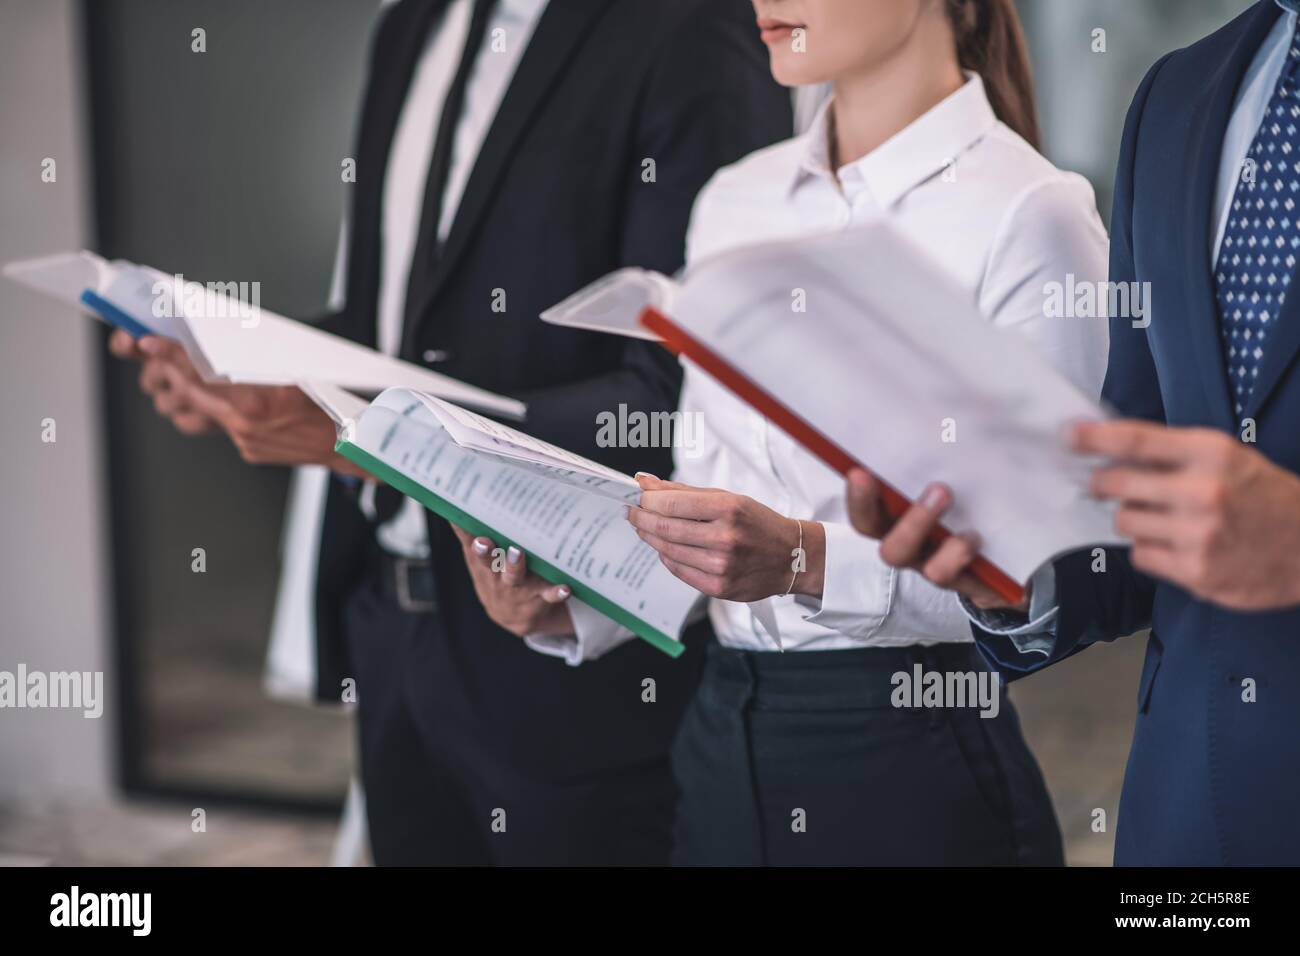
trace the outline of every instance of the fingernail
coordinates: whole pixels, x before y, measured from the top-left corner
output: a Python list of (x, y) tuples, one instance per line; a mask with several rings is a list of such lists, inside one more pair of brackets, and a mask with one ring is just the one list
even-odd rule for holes
[(139, 349), (147, 354), (153, 354), (158, 350), (159, 344), (155, 338), (147, 336), (138, 340), (137, 342)]
[(507, 561), (510, 565), (517, 565), (522, 556), (522, 552), (517, 548), (513, 546), (510, 546), (507, 551), (506, 557)]
[(568, 586), (562, 585), (556, 591), (557, 596), (561, 599), (566, 599), (570, 596), (571, 592), (570, 588)]
[(638, 480), (645, 478), (650, 480), (659, 481), (658, 477), (650, 473), (637, 471), (633, 477)]
[(942, 508), (945, 500), (945, 489), (940, 485), (930, 485), (925, 491), (920, 502), (925, 509), (932, 511), (937, 511)]
[(483, 538), (476, 538), (473, 542), (473, 548), (475, 552), (481, 555), (485, 555), (489, 549), (489, 542)]

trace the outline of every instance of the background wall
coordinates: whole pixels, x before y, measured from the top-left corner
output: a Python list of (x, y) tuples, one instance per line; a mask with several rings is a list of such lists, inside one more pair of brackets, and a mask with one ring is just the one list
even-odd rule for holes
[[(103, 450), (97, 339), (93, 329), (68, 309), (58, 309), (0, 279), (0, 433), (5, 491), (0, 527), (0, 669), (13, 673), (21, 662), (33, 671), (108, 670), (111, 605), (106, 593)], [(0, 261), (87, 244), (89, 231), (89, 179), (78, 5), (68, 0), (40, 3), (0, 0)], [(78, 710), (0, 710), (0, 799), (101, 796), (110, 786), (115, 698), (109, 680), (110, 704), (101, 719), (85, 719)], [(54, 443), (42, 442), (43, 420), (55, 420)], [(53, 158), (55, 182), (42, 182), (42, 162)]]

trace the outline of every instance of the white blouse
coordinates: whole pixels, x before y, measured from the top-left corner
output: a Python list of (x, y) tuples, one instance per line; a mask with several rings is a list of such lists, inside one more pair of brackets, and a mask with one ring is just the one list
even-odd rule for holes
[[(755, 153), (716, 174), (697, 199), (687, 239), (688, 263), (747, 244), (844, 229), (883, 217), (928, 251), (972, 292), (986, 320), (1024, 334), (1051, 363), (1086, 392), (1099, 396), (1107, 362), (1108, 334), (1106, 318), (1048, 318), (1046, 286), (1106, 280), (1108, 242), (1090, 185), (1080, 176), (1058, 170), (995, 116), (980, 77), (971, 75), (963, 87), (871, 153), (835, 171), (829, 166), (829, 102), (806, 134)], [(785, 516), (822, 522), (827, 533), (823, 598), (775, 597), (768, 599), (786, 652), (970, 641), (969, 622), (955, 598), (913, 573), (895, 571), (880, 561), (877, 542), (857, 534), (848, 523), (844, 479), (689, 361), (679, 407), (698, 423), (690, 450), (677, 449), (674, 481), (747, 495)], [(578, 637), (531, 636), (530, 646), (576, 663), (599, 656), (631, 636), (577, 600), (569, 601)], [(749, 604), (710, 599), (708, 613), (722, 645), (751, 650), (777, 650), (776, 643)]]

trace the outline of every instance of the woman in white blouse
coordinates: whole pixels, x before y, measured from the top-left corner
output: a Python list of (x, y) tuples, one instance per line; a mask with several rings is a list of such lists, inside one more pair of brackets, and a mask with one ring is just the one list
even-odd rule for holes
[[(717, 642), (710, 645), (700, 687), (679, 731), (672, 758), (680, 790), (675, 861), (689, 864), (1050, 864), (1062, 862), (1059, 831), (1038, 767), (1024, 743), (1014, 712), (974, 650), (967, 619), (956, 601), (917, 575), (894, 571), (880, 560), (877, 543), (854, 533), (846, 513), (842, 478), (699, 369), (687, 363), (680, 409), (700, 422), (695, 444), (678, 450), (673, 482), (638, 475), (645, 493), (628, 517), (673, 573), (705, 594)], [(718, 173), (697, 199), (688, 239), (688, 263), (744, 244), (825, 232), (884, 217), (930, 253), (969, 289), (987, 321), (1023, 334), (1060, 370), (1091, 394), (1099, 394), (1108, 350), (1105, 320), (1048, 318), (1044, 288), (1048, 283), (1105, 279), (1107, 240), (1086, 181), (1058, 170), (1037, 152), (1032, 83), (1012, 0), (753, 0), (775, 77), (786, 86), (830, 82), (834, 94), (805, 136), (765, 149)], [(467, 559), (489, 614), (538, 649), (578, 663), (604, 654), (630, 636), (567, 594), (524, 572), (522, 555), (506, 575), (490, 572), (491, 542), (465, 539)], [(961, 707), (893, 706), (917, 672), (964, 676), (992, 692)], [(791, 553), (801, 545), (807, 568), (792, 574)], [(783, 654), (769, 632), (764, 607), (774, 615)]]

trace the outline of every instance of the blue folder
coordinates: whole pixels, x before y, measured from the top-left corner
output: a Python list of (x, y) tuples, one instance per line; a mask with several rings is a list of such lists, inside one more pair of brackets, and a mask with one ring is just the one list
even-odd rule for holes
[(85, 289), (80, 297), (81, 301), (93, 310), (108, 323), (125, 331), (134, 338), (158, 334), (91, 290)]

